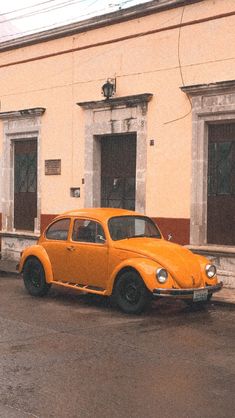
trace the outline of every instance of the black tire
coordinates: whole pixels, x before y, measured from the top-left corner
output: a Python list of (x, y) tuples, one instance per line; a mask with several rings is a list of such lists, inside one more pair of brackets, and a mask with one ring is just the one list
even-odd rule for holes
[(146, 287), (142, 279), (137, 272), (131, 271), (126, 271), (119, 277), (115, 285), (113, 293), (113, 299), (116, 305), (124, 312), (130, 314), (138, 314), (142, 312), (146, 309), (149, 304), (151, 297), (151, 295), (149, 291)]
[(47, 294), (51, 286), (50, 284), (46, 283), (45, 277), (45, 273), (42, 265), (38, 259), (34, 257), (30, 257), (30, 258), (26, 260), (23, 270), (23, 278), (25, 287), (30, 295), (37, 297), (41, 297)]

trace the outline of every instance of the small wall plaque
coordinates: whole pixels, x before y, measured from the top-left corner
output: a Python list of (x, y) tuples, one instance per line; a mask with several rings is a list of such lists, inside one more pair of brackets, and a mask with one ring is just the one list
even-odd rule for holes
[(45, 160), (45, 175), (61, 175), (61, 159), (52, 159), (50, 160)]

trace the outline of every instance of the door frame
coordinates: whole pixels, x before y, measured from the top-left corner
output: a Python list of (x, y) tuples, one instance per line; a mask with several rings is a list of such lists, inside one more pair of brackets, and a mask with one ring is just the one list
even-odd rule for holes
[[(136, 134), (132, 134), (130, 133), (128, 134), (124, 133), (126, 134), (113, 135), (115, 134), (101, 136), (99, 139), (100, 141), (101, 162), (100, 166), (100, 170), (101, 185), (102, 187), (102, 174), (103, 170), (102, 163), (102, 146), (105, 142), (107, 138), (108, 140), (112, 141), (114, 138), (114, 142), (116, 138), (118, 138), (123, 139), (126, 143), (128, 148), (128, 141), (130, 141), (130, 139), (134, 139), (135, 159), (135, 190), (136, 188), (136, 169), (137, 149), (137, 143)], [(102, 192), (101, 194), (101, 204), (102, 202)], [(136, 198), (135, 200), (135, 205), (136, 203)], [(115, 156), (112, 157), (115, 158)]]
[(0, 117), (3, 121), (3, 130), (4, 134), (3, 139), (3, 152), (2, 165), (1, 169), (2, 173), (1, 187), (3, 200), (2, 205), (2, 230), (8, 232), (19, 232), (14, 230), (14, 145), (15, 141), (37, 139), (37, 218), (36, 218), (33, 232), (29, 231), (32, 234), (40, 234), (41, 200), (41, 168), (40, 164), (41, 146), (41, 117), (46, 110), (43, 108), (34, 108), (29, 110), (0, 113)]
[[(232, 120), (231, 122), (224, 124), (209, 125), (208, 146), (208, 165), (210, 156), (213, 166), (210, 180), (212, 180), (212, 184), (211, 191), (208, 190), (207, 203), (207, 241), (209, 244), (230, 245), (228, 246), (235, 245), (234, 235), (235, 231), (233, 224), (233, 217), (235, 221), (235, 195), (233, 189), (231, 190), (233, 174), (232, 173), (233, 162), (235, 165), (235, 124)], [(231, 178), (229, 175), (228, 190), (220, 189), (218, 165), (219, 149), (221, 149), (222, 144), (229, 144), (229, 154), (227, 154), (228, 162), (231, 157), (231, 163), (230, 167), (231, 171)], [(209, 180), (210, 173), (208, 169), (208, 188), (210, 183)], [(231, 130), (231, 133), (226, 131), (229, 126)], [(212, 126), (216, 126), (214, 130), (210, 132)], [(210, 150), (210, 144), (211, 146), (211, 153)], [(212, 152), (212, 146), (213, 148), (213, 155)]]
[(208, 164), (208, 128), (209, 124), (230, 123), (235, 122), (235, 80), (206, 84), (187, 86), (181, 87), (181, 90), (190, 97), (192, 108), (192, 170), (191, 193), (190, 239), (190, 244), (197, 246), (207, 245), (207, 186)]
[(136, 202), (135, 207), (138, 212), (145, 213), (146, 207), (146, 191), (147, 169), (147, 126), (148, 104), (152, 97), (152, 94), (147, 93), (139, 95), (115, 98), (98, 101), (77, 103), (83, 110), (85, 114), (85, 135), (84, 182), (84, 207), (99, 207), (101, 204), (101, 177), (100, 173), (101, 161), (101, 156), (99, 138), (105, 135), (110, 135), (136, 133)]
[(16, 149), (16, 144), (22, 143), (23, 142), (25, 143), (29, 141), (33, 141), (34, 143), (37, 158), (36, 159), (36, 210), (36, 216), (33, 220), (34, 229), (29, 229), (29, 231), (34, 231), (35, 229), (35, 219), (37, 219), (38, 215), (38, 193), (37, 189), (38, 185), (38, 141), (36, 136), (35, 138), (28, 139), (30, 138), (24, 139), (15, 139), (12, 141), (13, 151), (13, 212), (13, 219), (14, 229), (17, 230), (21, 230), (15, 226), (16, 222), (16, 218), (15, 220), (16, 214), (15, 207), (16, 203), (15, 190), (15, 169)]

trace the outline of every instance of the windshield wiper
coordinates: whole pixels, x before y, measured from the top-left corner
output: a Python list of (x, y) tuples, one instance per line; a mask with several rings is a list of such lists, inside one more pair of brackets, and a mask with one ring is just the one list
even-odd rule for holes
[(146, 237), (148, 236), (144, 234), (138, 234), (140, 235), (136, 235), (128, 236), (127, 239), (133, 238)]
[(148, 235), (144, 234), (140, 234), (138, 235), (134, 235), (126, 237), (127, 239), (134, 238), (144, 237), (151, 238), (161, 238), (158, 234)]

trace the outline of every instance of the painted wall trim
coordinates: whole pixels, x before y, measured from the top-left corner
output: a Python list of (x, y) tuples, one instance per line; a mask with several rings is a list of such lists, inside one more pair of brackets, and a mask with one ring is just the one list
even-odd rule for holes
[(55, 218), (59, 215), (56, 214), (41, 214), (40, 223), (40, 228), (41, 234), (45, 229), (53, 220)]
[(159, 227), (165, 239), (169, 238), (168, 237), (168, 233), (172, 235), (172, 240), (171, 242), (177, 243), (182, 245), (186, 245), (189, 244), (190, 238), (190, 219), (188, 218), (171, 218), (155, 217), (151, 217), (151, 218)]
[[(233, 16), (235, 16), (235, 11), (225, 13), (208, 17), (185, 22), (151, 30), (139, 33), (136, 33), (129, 35), (121, 37), (109, 39), (101, 42), (89, 44), (79, 47), (62, 50), (52, 53), (41, 55), (34, 57), (26, 59), (15, 61), (0, 65), (0, 68), (3, 68), (35, 61), (49, 58), (75, 52), (97, 47), (116, 43), (128, 40), (146, 36), (167, 31), (181, 28), (208, 22)], [(9, 48), (1, 49), (3, 44), (0, 44), (0, 53), (6, 50), (10, 50), (19, 48), (34, 44), (45, 42), (48, 40), (41, 37), (38, 41), (27, 44), (26, 45), (22, 44)], [(68, 36), (65, 34), (57, 37), (60, 38)], [(79, 34), (79, 31), (75, 32)], [(202, 0), (196, 0), (199, 1), (204, 1)], [(130, 20), (129, 18), (125, 20)], [(107, 25), (102, 26), (108, 26), (108, 22)], [(90, 28), (89, 30), (94, 29)]]

